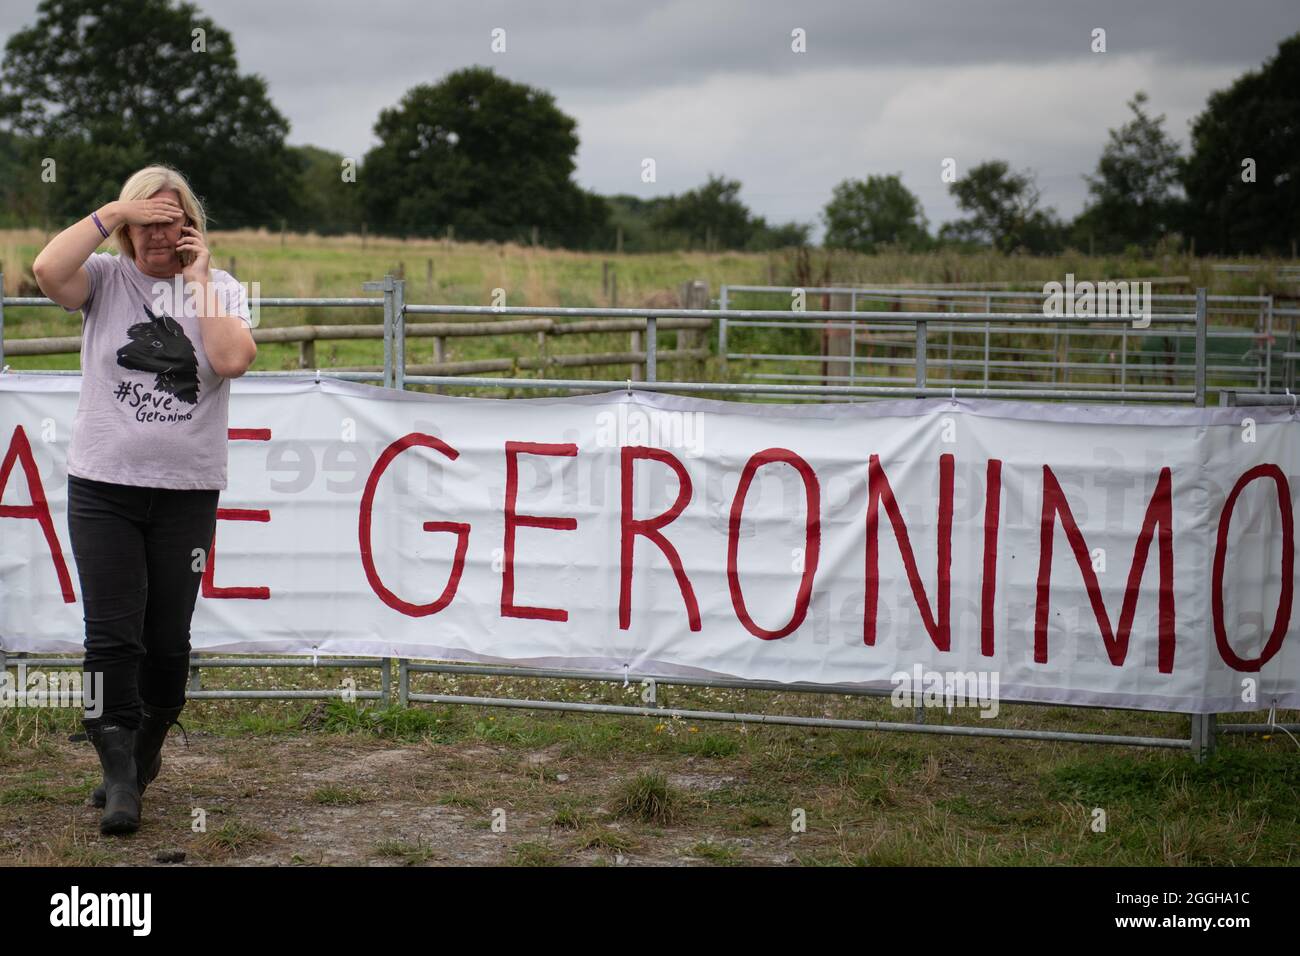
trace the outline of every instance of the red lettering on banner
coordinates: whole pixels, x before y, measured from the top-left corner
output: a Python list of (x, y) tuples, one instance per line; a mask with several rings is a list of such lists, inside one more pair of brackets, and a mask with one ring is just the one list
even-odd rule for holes
[[(201, 578), (201, 592), (204, 598), (268, 600), (270, 596), (270, 588), (263, 586), (241, 586), (219, 587), (214, 585), (215, 569), (216, 531), (210, 545)], [(266, 509), (249, 509), (217, 508), (216, 520), (270, 522), (270, 511)], [(271, 428), (228, 428), (228, 440), (246, 440), (267, 441), (271, 440)]]
[[(665, 450), (651, 447), (634, 446), (621, 448), (621, 490), (622, 496), (621, 537), (620, 602), (619, 613), (620, 629), (630, 628), (631, 590), (635, 537), (642, 534), (655, 544), (669, 561), (687, 609), (690, 631), (700, 631), (702, 626), (698, 603), (690, 581), (683, 568), (679, 552), (659, 530), (676, 519), (690, 501), (693, 491), (690, 476), (678, 458)], [(633, 519), (635, 461), (639, 459), (655, 460), (670, 466), (676, 474), (679, 484), (676, 500), (668, 510), (653, 518)]]
[[(727, 563), (728, 584), (734, 608), (741, 623), (754, 635), (765, 640), (782, 638), (797, 629), (805, 618), (811, 596), (812, 585), (819, 558), (820, 544), (820, 489), (815, 473), (805, 460), (790, 450), (782, 448), (769, 448), (752, 455), (743, 469), (730, 512)], [(796, 469), (803, 481), (806, 499), (805, 544), (803, 569), (791, 619), (783, 628), (769, 631), (756, 624), (748, 613), (740, 586), (737, 563), (740, 525), (747, 493), (758, 468), (772, 462), (785, 462)]]
[[(1256, 672), (1275, 655), (1280, 648), (1288, 630), (1292, 607), (1294, 562), (1294, 527), (1291, 495), (1287, 478), (1276, 464), (1263, 464), (1251, 468), (1241, 475), (1227, 498), (1222, 510), (1217, 532), (1212, 579), (1212, 613), (1216, 644), (1221, 657), (1233, 669), (1246, 672)], [(1223, 584), (1229, 529), (1237, 499), (1246, 485), (1259, 478), (1271, 478), (1276, 485), (1278, 506), (1282, 522), (1283, 536), (1281, 552), (1281, 588), (1273, 629), (1259, 657), (1254, 659), (1242, 659), (1229, 645), (1224, 618)]]
[(1001, 478), (1001, 459), (988, 459), (986, 469), (986, 499), (984, 513), (983, 569), (981, 604), (981, 651), (984, 656), (993, 656), (995, 647), (995, 628), (994, 615), (996, 592), (997, 547), (1000, 518)]
[(950, 611), (954, 455), (942, 454), (939, 461), (939, 490), (937, 542), (937, 618), (933, 613), (914, 556), (907, 527), (877, 455), (871, 454), (868, 466), (868, 505), (866, 519), (866, 543), (864, 643), (873, 646), (876, 640), (879, 585), (878, 550), (879, 524), (878, 507), (882, 502), (892, 525), (912, 592), (926, 630), (938, 650), (949, 651), (951, 638)]
[(577, 444), (555, 444), (507, 441), (505, 445), (507, 469), (506, 481), (504, 559), (501, 606), (501, 616), (563, 622), (568, 620), (567, 610), (546, 607), (520, 606), (514, 604), (514, 567), (516, 527), (520, 526), (559, 530), (575, 530), (577, 525), (576, 518), (516, 514), (518, 488), (518, 454), (576, 457)]
[(454, 533), (458, 536), (451, 574), (439, 598), (426, 604), (415, 604), (400, 598), (383, 584), (375, 566), (372, 548), (372, 515), (375, 495), (378, 482), (394, 459), (408, 448), (422, 446), (438, 451), (453, 461), (459, 456), (458, 452), (436, 437), (424, 433), (412, 432), (392, 442), (378, 458), (367, 479), (360, 504), (358, 531), (360, 555), (367, 580), (375, 594), (389, 607), (414, 618), (439, 612), (453, 600), (463, 573), (470, 529), (469, 523), (427, 521), (422, 524), (422, 531)]
[(1174, 574), (1172, 531), (1172, 480), (1170, 467), (1162, 467), (1135, 545), (1117, 630), (1114, 634), (1086, 543), (1074, 519), (1060, 484), (1049, 466), (1043, 466), (1044, 487), (1040, 534), (1040, 558), (1037, 585), (1035, 629), (1035, 662), (1046, 663), (1048, 659), (1047, 631), (1049, 611), (1055, 516), (1059, 514), (1062, 525), (1082, 575), (1110, 662), (1115, 666), (1122, 666), (1125, 660), (1141, 584), (1156, 524), (1160, 525), (1159, 547), (1158, 634), (1158, 668), (1161, 673), (1172, 673), (1175, 645)]
[[(214, 583), (216, 556), (216, 536), (214, 532), (201, 578), (202, 595), (206, 598), (267, 600), (270, 596), (269, 586), (236, 586), (218, 587)], [(217, 508), (216, 520), (270, 522), (270, 511), (265, 509)]]
[(74, 603), (76, 599), (70, 575), (53, 522), (30, 444), (21, 425), (16, 425), (10, 443), (0, 467), (0, 501), (3, 497), (15, 461), (20, 461), (26, 477), (31, 503), (27, 505), (0, 505), (0, 518), (17, 518), (37, 521), (43, 532), (65, 603)]

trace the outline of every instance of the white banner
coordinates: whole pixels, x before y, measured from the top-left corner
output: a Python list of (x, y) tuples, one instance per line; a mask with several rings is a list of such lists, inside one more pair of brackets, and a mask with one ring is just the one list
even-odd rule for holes
[[(643, 392), (506, 400), (447, 397), (296, 377), (235, 379), (230, 402), (230, 475), (191, 633), (195, 651), (378, 655), (683, 675), (896, 687), (899, 673), (993, 673), (1003, 700), (1092, 704), (1196, 713), (1300, 706), (1300, 658), (1292, 615), (1294, 548), (1292, 496), (1300, 471), (1296, 421), (1289, 409), (1110, 407), (942, 399), (860, 404), (784, 405), (714, 401)], [(76, 376), (2, 375), (0, 381), (0, 641), (7, 651), (80, 651), (84, 624), (67, 530), (65, 458), (80, 382)]]

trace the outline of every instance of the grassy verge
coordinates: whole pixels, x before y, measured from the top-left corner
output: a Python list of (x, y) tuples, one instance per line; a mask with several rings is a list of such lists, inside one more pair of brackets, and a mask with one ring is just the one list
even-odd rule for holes
[[(192, 701), (183, 718), (192, 746), (169, 742), (174, 767), (156, 793), (158, 821), (150, 837), (133, 843), (99, 838), (84, 800), (98, 779), (92, 753), (66, 738), (78, 728), (71, 711), (0, 711), (0, 861), (126, 863), (142, 853), (184, 845), (192, 862), (321, 863), (336, 858), (405, 865), (464, 862), (533, 865), (609, 863), (750, 864), (1288, 865), (1300, 860), (1300, 751), (1285, 735), (1264, 739), (1223, 738), (1215, 758), (1199, 766), (1183, 751), (698, 722), (681, 720), (425, 705), (401, 709), (327, 701), (258, 701)], [(887, 700), (661, 687), (661, 701), (670, 706), (898, 720)], [(997, 725), (1167, 736), (1188, 734), (1187, 717), (1007, 704)], [(417, 675), (418, 688), (452, 693), (631, 702), (620, 684)], [(263, 687), (287, 675), (269, 670), (205, 674), (205, 685)], [(296, 674), (295, 687), (337, 687), (342, 669), (321, 668)], [(196, 805), (210, 816), (206, 834), (187, 832)], [(929, 719), (967, 725), (980, 719), (958, 712)], [(375, 676), (354, 672), (363, 687)]]

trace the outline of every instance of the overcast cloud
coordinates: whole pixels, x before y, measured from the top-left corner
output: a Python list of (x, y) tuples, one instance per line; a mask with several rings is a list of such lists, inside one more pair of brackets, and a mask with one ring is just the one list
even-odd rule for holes
[[(264, 75), (273, 100), (292, 123), (290, 143), (316, 145), (360, 158), (375, 142), (371, 128), (380, 109), (395, 104), (407, 89), (469, 65), (487, 65), (511, 80), (546, 89), (578, 124), (577, 182), (599, 192), (652, 196), (692, 189), (713, 172), (742, 181), (742, 199), (771, 222), (814, 222), (836, 182), (895, 171), (921, 198), (932, 226), (958, 215), (939, 173), (942, 158), (954, 157), (960, 172), (985, 159), (1001, 158), (1036, 171), (1044, 202), (1068, 217), (1079, 211), (1108, 129), (1127, 120), (1126, 100), (1143, 88), (1173, 136), (1186, 145), (1189, 120), (1203, 109), (1208, 95), (1271, 56), (1280, 40), (1300, 30), (1300, 5), (1294, 0), (1142, 0), (971, 0), (919, 0), (777, 3), (764, 0), (608, 0), (604, 2), (341, 0), (294, 4), (251, 0), (209, 0), (196, 5), (233, 35), (242, 71)], [(0, 38), (36, 20), (36, 0), (6, 0), (0, 8)], [(656, 159), (657, 183), (640, 182), (642, 158)], [(1091, 53), (1091, 30), (1106, 29), (1107, 53)], [(807, 53), (791, 53), (791, 30), (806, 30)], [(506, 53), (491, 52), (491, 30), (506, 30)]]

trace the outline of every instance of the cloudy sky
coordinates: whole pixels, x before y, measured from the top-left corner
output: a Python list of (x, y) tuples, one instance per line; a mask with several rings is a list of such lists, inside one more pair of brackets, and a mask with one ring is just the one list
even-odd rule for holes
[[(1087, 197), (1082, 175), (1093, 170), (1108, 129), (1128, 119), (1127, 101), (1138, 88), (1147, 91), (1171, 134), (1186, 144), (1189, 120), (1203, 109), (1207, 95), (1272, 55), (1281, 39), (1300, 30), (1300, 4), (1293, 0), (868, 0), (777, 2), (763, 0), (328, 0), (290, 4), (260, 0), (202, 0), (196, 5), (233, 35), (241, 69), (265, 76), (273, 100), (292, 122), (290, 142), (315, 144), (359, 158), (375, 143), (371, 128), (380, 109), (395, 104), (407, 89), (469, 65), (487, 65), (511, 80), (546, 89), (578, 124), (577, 181), (594, 191), (649, 196), (689, 190), (714, 172), (742, 181), (742, 199), (772, 222), (796, 220), (815, 224), (833, 186), (845, 178), (896, 172), (921, 198), (932, 226), (958, 215), (939, 173), (942, 159), (954, 157), (959, 172), (987, 158), (1035, 169), (1045, 202), (1070, 217)], [(5, 0), (0, 7), (0, 38), (36, 20), (36, 0)], [(656, 160), (657, 182), (641, 182), (641, 160)], [(1092, 30), (1105, 29), (1106, 53), (1092, 53)], [(806, 53), (791, 51), (794, 29), (806, 31)], [(492, 32), (505, 30), (505, 52), (492, 52)]]

